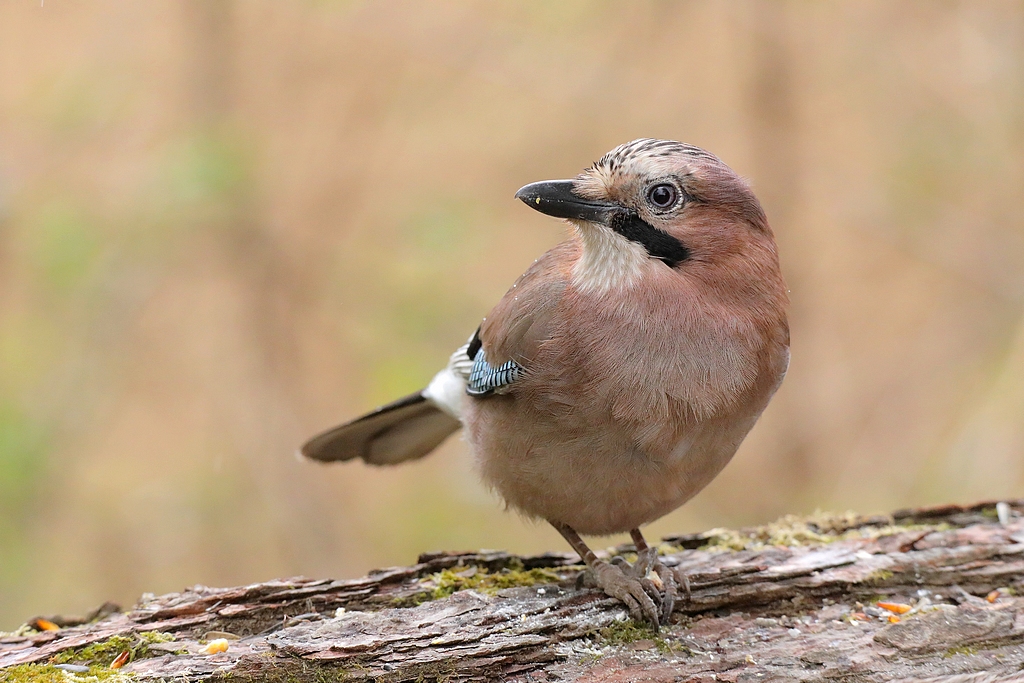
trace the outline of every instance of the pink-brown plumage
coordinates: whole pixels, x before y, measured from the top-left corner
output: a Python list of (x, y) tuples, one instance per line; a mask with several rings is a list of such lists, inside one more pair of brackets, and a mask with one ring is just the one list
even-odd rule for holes
[[(632, 533), (649, 566), (671, 584), (670, 572), (652, 556), (638, 528), (679, 507), (707, 485), (729, 461), (783, 379), (790, 359), (786, 293), (772, 233), (759, 203), (746, 183), (715, 157), (697, 148), (669, 141), (643, 139), (618, 147), (572, 181), (535, 182), (516, 195), (542, 212), (570, 220), (571, 236), (537, 260), (490, 312), (471, 342), (458, 351), (426, 390), (312, 439), (302, 450), (311, 459), (330, 460), (359, 456), (376, 465), (420, 457), (461, 420), (484, 481), (517, 511), (552, 522), (597, 573), (599, 585), (655, 624), (672, 612), (674, 587), (666, 589), (660, 618), (642, 578), (610, 567), (590, 553), (577, 534)], [(389, 443), (402, 450), (390, 457), (381, 450)]]
[[(710, 198), (694, 203), (673, 220), (657, 226), (676, 236), (692, 251), (690, 259), (676, 270), (648, 258), (636, 284), (594, 292), (575, 284), (572, 270), (584, 253), (582, 231), (606, 229), (592, 224), (578, 225), (571, 237), (536, 261), (486, 318), (479, 335), (493, 363), (513, 359), (530, 370), (511, 393), (468, 403), (464, 422), (485, 481), (515, 508), (529, 515), (564, 523), (585, 534), (607, 534), (634, 529), (677, 508), (703, 488), (726, 465), (779, 384), (788, 364), (787, 298), (772, 234), (755, 198), (742, 180), (718, 166), (691, 165), (694, 195)], [(616, 181), (630, 175), (626, 172), (600, 175), (604, 196), (592, 182), (589, 198), (620, 198), (627, 193)]]

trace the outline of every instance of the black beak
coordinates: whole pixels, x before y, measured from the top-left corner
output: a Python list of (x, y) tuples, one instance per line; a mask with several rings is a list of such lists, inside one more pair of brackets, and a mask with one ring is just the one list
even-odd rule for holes
[(554, 181), (542, 181), (529, 184), (520, 189), (515, 196), (533, 209), (554, 217), (603, 223), (608, 221), (613, 212), (620, 207), (614, 204), (597, 202), (579, 197), (573, 192), (574, 180), (556, 180)]

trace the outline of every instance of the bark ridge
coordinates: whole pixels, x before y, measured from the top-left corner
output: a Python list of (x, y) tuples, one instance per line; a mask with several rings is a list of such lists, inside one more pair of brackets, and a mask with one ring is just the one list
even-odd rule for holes
[[(788, 517), (763, 527), (667, 537), (660, 548), (666, 562), (689, 574), (693, 599), (679, 605), (672, 624), (658, 633), (627, 619), (623, 606), (596, 591), (574, 588), (581, 568), (575, 555), (553, 553), (523, 558), (500, 552), (425, 554), (414, 566), (383, 569), (354, 580), (292, 578), (233, 588), (196, 587), (163, 596), (146, 595), (127, 612), (107, 606), (85, 619), (45, 617), (63, 628), (43, 631), (45, 620), (0, 637), (0, 681), (55, 671), (71, 683), (112, 676), (141, 680), (401, 681), (917, 681), (976, 682), (1024, 679), (1024, 566), (1024, 501), (901, 511), (886, 516), (818, 515), (808, 518)], [(126, 667), (109, 669), (117, 650), (129, 652)], [(612, 551), (627, 554), (633, 549), (625, 545)]]

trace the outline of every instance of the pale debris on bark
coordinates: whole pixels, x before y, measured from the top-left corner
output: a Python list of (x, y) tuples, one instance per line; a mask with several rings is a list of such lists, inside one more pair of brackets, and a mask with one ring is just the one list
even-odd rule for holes
[[(352, 581), (288, 579), (229, 589), (197, 588), (158, 597), (147, 596), (131, 610), (59, 630), (0, 637), (0, 681), (12, 665), (48, 662), (56, 654), (121, 635), (158, 631), (174, 634), (175, 641), (151, 646), (147, 656), (119, 670), (139, 680), (420, 681), (886, 681), (985, 681), (1024, 680), (1024, 599), (1015, 596), (1024, 586), (1024, 501), (1001, 506), (1002, 520), (996, 519), (995, 504), (906, 511), (883, 517), (821, 516), (807, 520), (785, 519), (768, 527), (666, 538), (664, 560), (690, 575), (693, 599), (678, 606), (673, 623), (656, 634), (627, 621), (623, 606), (593, 590), (574, 588), (578, 558), (564, 553), (520, 558), (498, 552), (429, 554), (414, 566), (382, 570)], [(459, 590), (447, 597), (436, 597), (462, 580), (485, 587), (496, 577), (538, 577), (531, 569), (545, 569), (561, 581), (499, 590)], [(202, 640), (217, 631), (237, 635), (225, 653), (203, 654)], [(875, 605), (881, 598), (913, 609), (900, 617)]]

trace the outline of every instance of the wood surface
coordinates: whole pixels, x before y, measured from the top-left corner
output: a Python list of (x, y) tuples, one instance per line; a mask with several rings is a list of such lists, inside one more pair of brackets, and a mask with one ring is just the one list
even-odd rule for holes
[[(88, 620), (49, 615), (63, 629), (0, 634), (0, 681), (31, 670), (16, 665), (76, 662), (76, 650), (123, 635), (133, 639), (132, 662), (115, 672), (141, 680), (420, 681), (942, 681), (1024, 680), (1024, 596), (1024, 509), (1024, 500), (1001, 504), (1001, 520), (994, 503), (902, 511), (884, 516), (827, 515), (785, 519), (764, 527), (665, 538), (661, 548), (667, 562), (690, 575), (692, 598), (679, 604), (672, 623), (657, 633), (627, 619), (624, 607), (594, 590), (575, 587), (579, 558), (563, 552), (523, 558), (499, 552), (426, 554), (413, 566), (382, 569), (355, 580), (292, 578), (233, 588), (195, 587), (163, 596), (145, 596), (127, 612), (108, 606)], [(107, 673), (110, 665), (100, 656), (89, 673), (63, 673), (69, 680)], [(143, 633), (157, 631), (175, 640), (143, 646)], [(228, 638), (227, 652), (205, 654), (207, 641)], [(630, 546), (612, 550), (629, 556)]]

